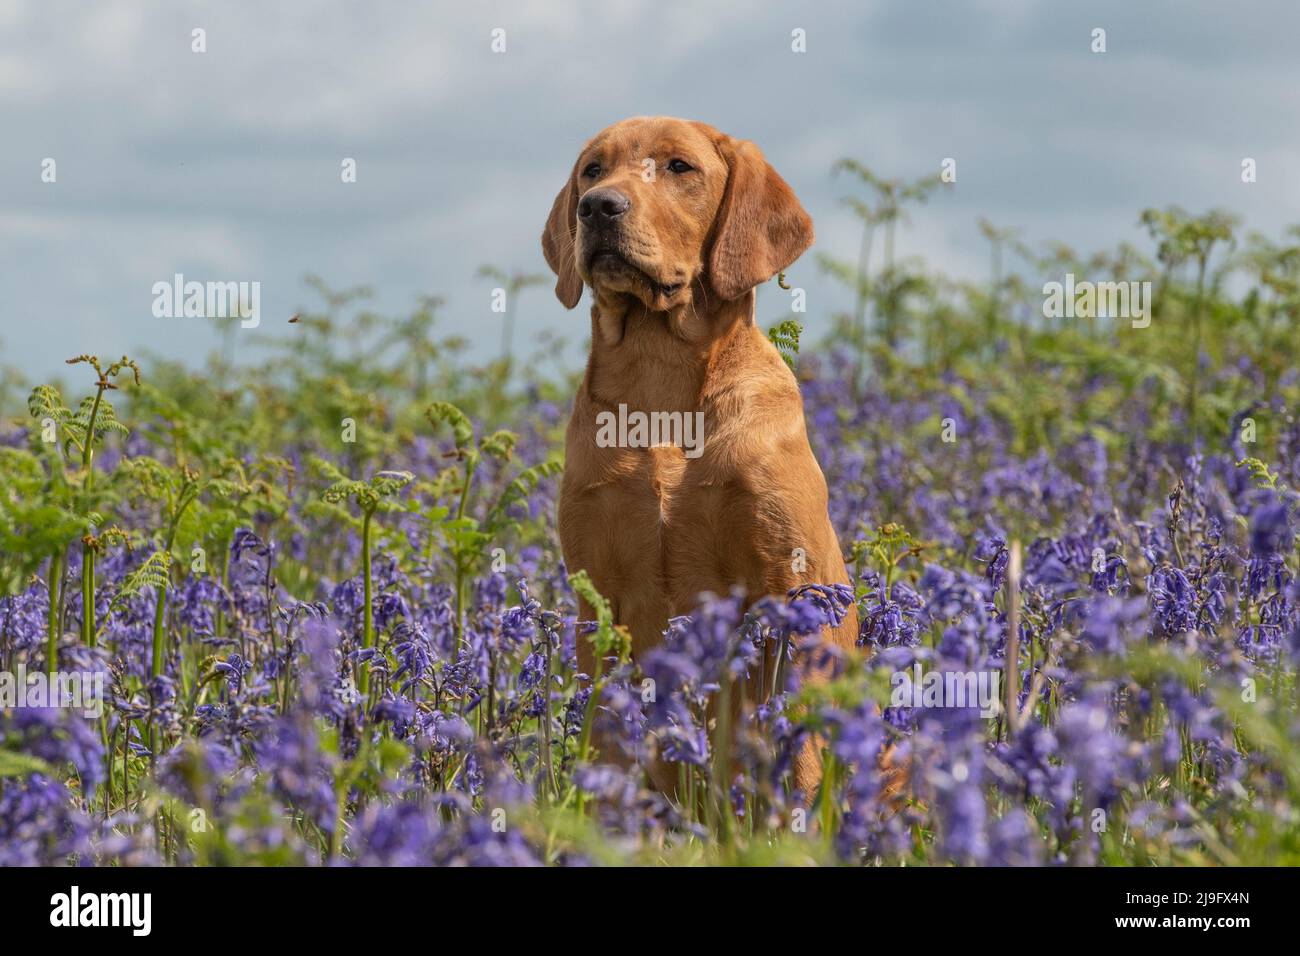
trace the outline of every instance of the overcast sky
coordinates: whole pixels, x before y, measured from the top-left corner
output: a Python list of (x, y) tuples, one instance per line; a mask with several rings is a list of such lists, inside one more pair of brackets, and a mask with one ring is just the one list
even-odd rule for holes
[[(237, 333), (241, 355), (285, 331), (289, 315), (316, 302), (302, 280), (311, 271), (336, 287), (371, 283), (381, 311), (402, 312), (423, 292), (447, 297), (442, 329), (474, 339), (480, 359), (494, 355), (499, 339), (488, 283), (473, 276), (480, 263), (545, 272), (537, 237), (583, 140), (628, 115), (669, 114), (700, 119), (758, 143), (814, 216), (819, 249), (853, 256), (858, 228), (839, 200), (851, 184), (829, 174), (836, 158), (853, 155), (884, 175), (911, 178), (935, 171), (945, 156), (958, 160), (958, 183), (914, 213), (898, 249), (956, 276), (985, 276), (989, 256), (975, 219), (1021, 228), (1027, 242), (1060, 239), (1086, 252), (1127, 239), (1148, 248), (1135, 220), (1143, 206), (1227, 207), (1272, 236), (1300, 219), (1300, 4), (1293, 2), (940, 2), (933, 0), (825, 3), (763, 2), (428, 3), (424, 2), (168, 2), (0, 0), (0, 359), (38, 380), (78, 351), (115, 355), (144, 346), (198, 363), (219, 339), (207, 320), (154, 318), (152, 285), (172, 278), (261, 282), (262, 326)], [(521, 346), (548, 327), (580, 342), (587, 335), (587, 305), (566, 314), (546, 287), (521, 297)], [(817, 271), (811, 253), (791, 274), (808, 291), (810, 335), (818, 335), (847, 295)], [(1258, 183), (1241, 183), (1242, 157), (1258, 161)], [(357, 159), (357, 183), (339, 181), (344, 157)], [(1090, 52), (1094, 27), (1106, 29), (1107, 53)], [(806, 30), (806, 53), (791, 52), (791, 30)], [(206, 53), (191, 52), (193, 29), (206, 30)], [(57, 182), (40, 181), (45, 158), (56, 160)], [(506, 52), (491, 51), (493, 28), (505, 29)]]

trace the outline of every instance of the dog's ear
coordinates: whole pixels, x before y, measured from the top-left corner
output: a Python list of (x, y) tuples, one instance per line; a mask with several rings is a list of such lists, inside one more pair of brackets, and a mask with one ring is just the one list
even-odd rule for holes
[(554, 293), (567, 310), (574, 308), (581, 297), (583, 284), (577, 270), (576, 256), (577, 206), (578, 199), (576, 163), (566, 183), (557, 196), (547, 220), (541, 239), (544, 256), (549, 266), (558, 277)]
[(766, 161), (757, 147), (751, 142), (723, 139), (718, 149), (729, 164), (729, 178), (716, 222), (712, 248), (709, 259), (709, 273), (712, 288), (723, 300), (732, 300), (791, 265), (814, 241), (812, 221), (789, 186)]

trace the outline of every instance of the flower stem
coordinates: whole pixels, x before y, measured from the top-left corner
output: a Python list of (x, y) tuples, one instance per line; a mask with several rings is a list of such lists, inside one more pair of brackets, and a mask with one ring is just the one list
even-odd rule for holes
[(552, 677), (552, 658), (551, 637), (549, 631), (543, 631), (543, 638), (545, 643), (543, 684), (542, 689), (541, 733), (542, 747), (542, 762), (546, 785), (543, 792), (548, 799), (553, 798), (558, 791), (553, 765), (551, 725), (551, 711), (550, 692)]
[[(371, 524), (372, 511), (365, 511), (363, 515), (362, 530), (363, 615), (363, 649), (370, 649), (374, 644), (374, 633), (372, 595)], [(362, 662), (358, 678), (359, 691), (364, 698), (369, 693), (368, 663)]]
[(156, 677), (162, 674), (163, 666), (167, 588), (164, 586), (159, 588), (156, 602), (152, 640), (151, 676)]
[[(603, 656), (597, 651), (595, 659), (595, 672), (591, 681), (591, 690), (586, 705), (575, 766), (586, 763), (589, 756), (590, 743), (596, 710), (603, 686), (601, 678), (604, 664)], [(580, 817), (584, 813), (585, 794), (580, 788), (577, 793), (577, 811)]]
[[(463, 635), (463, 618), (466, 593), (466, 584), (465, 563), (461, 554), (456, 554), (455, 628), (458, 641)], [(465, 476), (456, 514), (457, 523), (461, 523), (467, 508), (468, 497), (477, 465), (477, 455), (471, 455), (466, 461)]]
[(1018, 729), (1019, 653), (1020, 583), (1022, 559), (1020, 540), (1015, 539), (1010, 542), (1009, 556), (1005, 583), (1006, 591), (1006, 609), (1007, 632), (1005, 651), (1005, 729), (1007, 743), (1012, 742)]
[[(92, 647), (96, 645), (94, 610), (94, 582), (95, 578), (94, 547), (88, 540), (83, 540), (82, 582), (82, 637), (84, 645)], [(84, 491), (89, 506), (89, 495), (93, 486), (93, 462), (95, 429), (95, 423), (102, 399), (105, 384), (101, 384), (97, 391), (87, 424), (82, 453), (82, 467), (84, 479)]]
[(47, 618), (47, 670), (52, 675), (57, 668), (58, 645), (60, 626), (59, 617), (58, 585), (63, 573), (63, 553), (60, 549), (51, 555), (47, 586), (49, 597), (49, 604)]

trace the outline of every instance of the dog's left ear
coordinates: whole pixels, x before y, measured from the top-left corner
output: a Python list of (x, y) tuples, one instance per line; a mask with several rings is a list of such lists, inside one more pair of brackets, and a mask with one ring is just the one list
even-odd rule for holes
[(565, 185), (556, 197), (541, 238), (543, 253), (548, 264), (558, 277), (554, 293), (566, 309), (573, 309), (581, 298), (583, 283), (577, 271), (576, 257), (577, 205), (578, 200), (576, 163)]
[(715, 293), (725, 300), (734, 299), (788, 267), (812, 244), (814, 236), (812, 221), (789, 186), (766, 161), (758, 148), (751, 142), (726, 139), (718, 147), (730, 167), (727, 186), (718, 215), (709, 263), (710, 280)]

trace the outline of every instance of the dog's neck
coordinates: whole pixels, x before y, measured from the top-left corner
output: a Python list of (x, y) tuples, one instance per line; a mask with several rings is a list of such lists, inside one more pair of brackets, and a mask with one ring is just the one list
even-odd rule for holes
[(692, 304), (657, 312), (627, 294), (605, 294), (593, 289), (592, 344), (585, 385), (591, 398), (602, 405), (626, 404), (630, 409), (649, 411), (696, 411), (708, 389), (710, 372), (738, 338), (753, 331), (755, 298), (752, 290), (732, 301), (710, 302), (708, 290), (695, 287)]

